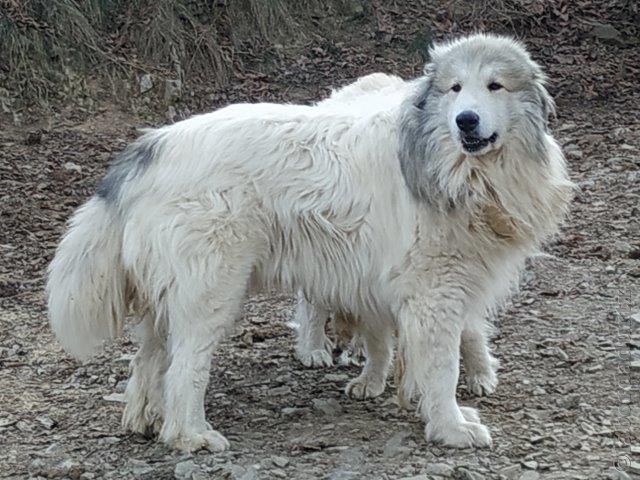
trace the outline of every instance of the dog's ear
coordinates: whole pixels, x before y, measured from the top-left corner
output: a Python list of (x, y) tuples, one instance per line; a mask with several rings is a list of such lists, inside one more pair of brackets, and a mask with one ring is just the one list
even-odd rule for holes
[(433, 203), (433, 196), (438, 194), (438, 187), (433, 183), (438, 181), (433, 176), (432, 165), (432, 159), (436, 152), (438, 144), (433, 141), (433, 132), (437, 127), (438, 122), (435, 116), (436, 109), (433, 104), (433, 97), (432, 78), (427, 75), (414, 82), (414, 93), (404, 102), (400, 118), (399, 155), (401, 170), (407, 186), (416, 199), (430, 203)]
[(556, 114), (555, 102), (544, 86), (543, 81), (536, 81), (534, 89), (535, 87), (536, 100), (541, 111), (541, 116), (545, 129), (548, 130), (550, 118), (555, 118)]

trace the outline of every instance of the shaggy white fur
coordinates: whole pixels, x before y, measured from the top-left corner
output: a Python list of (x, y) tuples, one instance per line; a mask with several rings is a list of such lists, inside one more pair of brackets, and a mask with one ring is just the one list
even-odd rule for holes
[[(328, 321), (333, 324), (334, 333), (342, 351), (341, 359), (357, 362), (359, 357), (364, 354), (362, 340), (358, 333), (359, 319), (345, 312), (331, 312), (316, 306), (307, 300), (302, 292), (298, 292), (295, 319), (297, 326), (297, 335), (296, 356), (304, 366), (314, 368), (332, 366), (334, 343), (326, 335), (325, 328)], [(380, 73), (374, 73), (360, 78), (355, 82), (332, 92), (330, 97), (318, 103), (318, 106), (328, 108), (343, 108), (346, 104), (351, 111), (366, 112), (382, 100), (388, 102), (401, 102), (415, 87), (412, 82), (406, 82), (397, 76)], [(490, 354), (487, 335), (488, 325), (482, 328), (479, 323), (472, 325), (473, 329), (463, 331), (461, 350), (466, 369), (469, 390), (479, 396), (493, 393), (497, 384), (498, 361)], [(379, 394), (383, 393), (385, 381), (384, 378), (375, 393)], [(409, 404), (399, 391), (399, 400), (401, 404)], [(347, 392), (360, 393), (348, 384)], [(401, 372), (397, 371), (400, 384)], [(398, 370), (403, 367), (399, 361)]]
[[(508, 291), (526, 257), (555, 232), (573, 193), (560, 148), (547, 132), (547, 115), (553, 105), (544, 88), (542, 73), (520, 44), (503, 37), (476, 35), (434, 48), (424, 76), (403, 100), (380, 98), (366, 112), (346, 106), (235, 105), (148, 133), (127, 149), (112, 167), (93, 198), (77, 211), (50, 267), (48, 284), (50, 324), (63, 345), (74, 355), (85, 359), (105, 340), (119, 333), (129, 306), (143, 319), (140, 348), (127, 394), (124, 424), (138, 431), (158, 425), (161, 440), (187, 452), (203, 447), (213, 450), (227, 449), (229, 443), (206, 422), (203, 402), (213, 350), (236, 319), (249, 284), (301, 291), (324, 309), (338, 307), (362, 318), (360, 331), (369, 357), (362, 374), (349, 388), (357, 397), (376, 393), (388, 369), (390, 344), (395, 329), (404, 366), (403, 391), (420, 396), (419, 409), (426, 422), (426, 438), (455, 447), (488, 446), (492, 438), (473, 409), (458, 406), (455, 395), (462, 331), (477, 331), (486, 310), (493, 307)], [(459, 121), (460, 114), (471, 111), (479, 118), (473, 129)]]

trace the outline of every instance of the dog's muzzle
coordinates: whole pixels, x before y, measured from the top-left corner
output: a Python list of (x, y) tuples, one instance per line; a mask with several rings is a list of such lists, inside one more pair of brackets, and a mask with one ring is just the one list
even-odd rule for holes
[(462, 135), (461, 140), (464, 150), (465, 150), (471, 153), (479, 151), (483, 149), (489, 145), (495, 142), (498, 136), (497, 133), (493, 133), (490, 137), (486, 138), (476, 137), (478, 136)]

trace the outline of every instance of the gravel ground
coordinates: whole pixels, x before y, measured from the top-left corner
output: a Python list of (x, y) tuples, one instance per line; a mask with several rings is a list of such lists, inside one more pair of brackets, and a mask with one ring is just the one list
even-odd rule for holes
[[(105, 478), (348, 479), (375, 478), (438, 479), (622, 479), (640, 477), (640, 129), (638, 97), (619, 94), (591, 101), (571, 93), (571, 74), (580, 68), (581, 46), (548, 59), (550, 73), (558, 75), (559, 117), (553, 127), (568, 156), (573, 180), (581, 187), (562, 235), (523, 274), (521, 289), (497, 319), (493, 347), (501, 363), (497, 393), (483, 399), (471, 396), (462, 382), (458, 392), (462, 404), (476, 406), (495, 439), (492, 450), (449, 450), (425, 443), (422, 422), (412, 411), (400, 410), (394, 403), (392, 382), (381, 397), (370, 401), (350, 401), (341, 390), (359, 371), (354, 365), (315, 370), (304, 369), (293, 357), (292, 298), (278, 294), (253, 297), (246, 303), (245, 318), (215, 356), (206, 403), (207, 418), (231, 441), (231, 450), (222, 454), (181, 455), (152, 440), (120, 429), (121, 397), (135, 345), (125, 338), (107, 347), (106, 351), (82, 366), (63, 353), (52, 337), (46, 321), (42, 276), (70, 211), (91, 194), (111, 154), (131, 139), (142, 120), (105, 107), (93, 115), (60, 114), (51, 122), (0, 130), (0, 393), (0, 478)], [(321, 83), (306, 77), (310, 87), (296, 85), (282, 94), (282, 77), (265, 85), (262, 95), (293, 100), (317, 98)], [(377, 69), (407, 73), (411, 65), (385, 63), (373, 57), (353, 68), (360, 74)], [(600, 86), (618, 75), (606, 76), (606, 67), (596, 74), (576, 73), (576, 77)], [(250, 88), (249, 78), (214, 101), (237, 100)], [(323, 71), (321, 80), (344, 78), (345, 72), (334, 73)], [(617, 50), (607, 47), (601, 57), (614, 62)], [(315, 66), (297, 62), (298, 67), (313, 71)], [(631, 71), (638, 71), (638, 63), (626, 62)]]

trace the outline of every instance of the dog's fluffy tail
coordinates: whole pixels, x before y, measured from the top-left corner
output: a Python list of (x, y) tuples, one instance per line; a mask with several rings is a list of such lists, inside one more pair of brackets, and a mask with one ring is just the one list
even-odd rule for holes
[(101, 197), (95, 196), (77, 210), (70, 222), (69, 229), (58, 247), (54, 258), (49, 267), (47, 286), (49, 319), (52, 329), (65, 350), (80, 359), (86, 359), (100, 347), (104, 340), (113, 338), (120, 334), (128, 305), (126, 289), (126, 276), (121, 259), (122, 225), (117, 213)]

